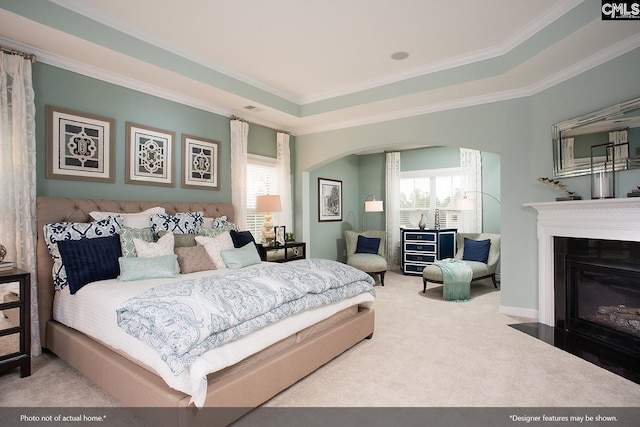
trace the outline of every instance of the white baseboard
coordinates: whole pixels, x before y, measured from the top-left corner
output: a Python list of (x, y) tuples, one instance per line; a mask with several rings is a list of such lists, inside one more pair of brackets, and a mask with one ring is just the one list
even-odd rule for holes
[(521, 317), (525, 318), (532, 319), (537, 322), (539, 315), (538, 310), (534, 309), (529, 309), (517, 307), (512, 307), (500, 305), (499, 309), (499, 313), (510, 316)]

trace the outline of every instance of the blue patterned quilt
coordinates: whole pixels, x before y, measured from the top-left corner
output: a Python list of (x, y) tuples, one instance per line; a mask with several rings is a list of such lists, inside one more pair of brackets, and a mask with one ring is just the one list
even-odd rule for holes
[(346, 299), (367, 292), (375, 296), (374, 281), (368, 274), (336, 261), (317, 259), (308, 259), (259, 268), (250, 268), (157, 286), (127, 301), (117, 311), (117, 325), (127, 333), (147, 344), (157, 351), (174, 375), (179, 375), (202, 353), (291, 315), (312, 308)]

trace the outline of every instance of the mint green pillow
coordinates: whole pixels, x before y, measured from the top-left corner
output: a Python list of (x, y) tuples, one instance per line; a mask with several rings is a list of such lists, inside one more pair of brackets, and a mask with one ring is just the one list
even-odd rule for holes
[(154, 236), (152, 231), (149, 227), (140, 229), (128, 227), (124, 226), (120, 234), (120, 240), (122, 251), (122, 257), (136, 257), (137, 255), (133, 241), (134, 238), (140, 239), (147, 242), (154, 242)]
[(175, 270), (178, 255), (172, 254), (161, 256), (148, 258), (132, 257), (122, 257), (118, 258), (120, 269), (119, 281), (130, 281), (160, 278), (173, 278), (179, 276)]
[(222, 250), (220, 254), (227, 268), (234, 269), (242, 268), (250, 265), (259, 264), (261, 260), (254, 242), (251, 242), (240, 248)]

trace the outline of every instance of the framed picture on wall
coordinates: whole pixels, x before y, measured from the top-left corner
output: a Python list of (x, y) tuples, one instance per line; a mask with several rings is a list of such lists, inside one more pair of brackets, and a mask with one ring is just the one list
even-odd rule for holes
[(175, 136), (173, 132), (128, 122), (126, 122), (126, 169), (125, 182), (129, 184), (138, 184), (175, 187), (174, 174), (173, 149)]
[(182, 134), (182, 159), (183, 165), (182, 186), (184, 188), (219, 190), (220, 160), (220, 142), (208, 139)]
[(115, 119), (69, 110), (58, 107), (46, 105), (46, 178), (103, 182), (115, 183), (115, 160), (114, 156), (115, 142)]
[(322, 178), (318, 178), (318, 218), (319, 222), (332, 221), (342, 221), (342, 181)]

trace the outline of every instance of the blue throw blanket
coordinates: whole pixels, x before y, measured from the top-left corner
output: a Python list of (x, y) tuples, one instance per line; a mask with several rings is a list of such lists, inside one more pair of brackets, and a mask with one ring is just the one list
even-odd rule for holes
[(155, 287), (127, 301), (117, 312), (118, 326), (131, 335), (144, 342), (156, 350), (175, 375), (182, 373), (200, 354), (293, 314), (368, 292), (375, 296), (374, 281), (368, 274), (336, 261), (311, 259), (264, 267), (235, 270), (191, 280), (185, 280)]
[(443, 275), (443, 299), (449, 301), (464, 301), (470, 299), (470, 284), (473, 274), (471, 267), (463, 261), (457, 259), (450, 258), (442, 260), (437, 260), (434, 264), (441, 268)]

